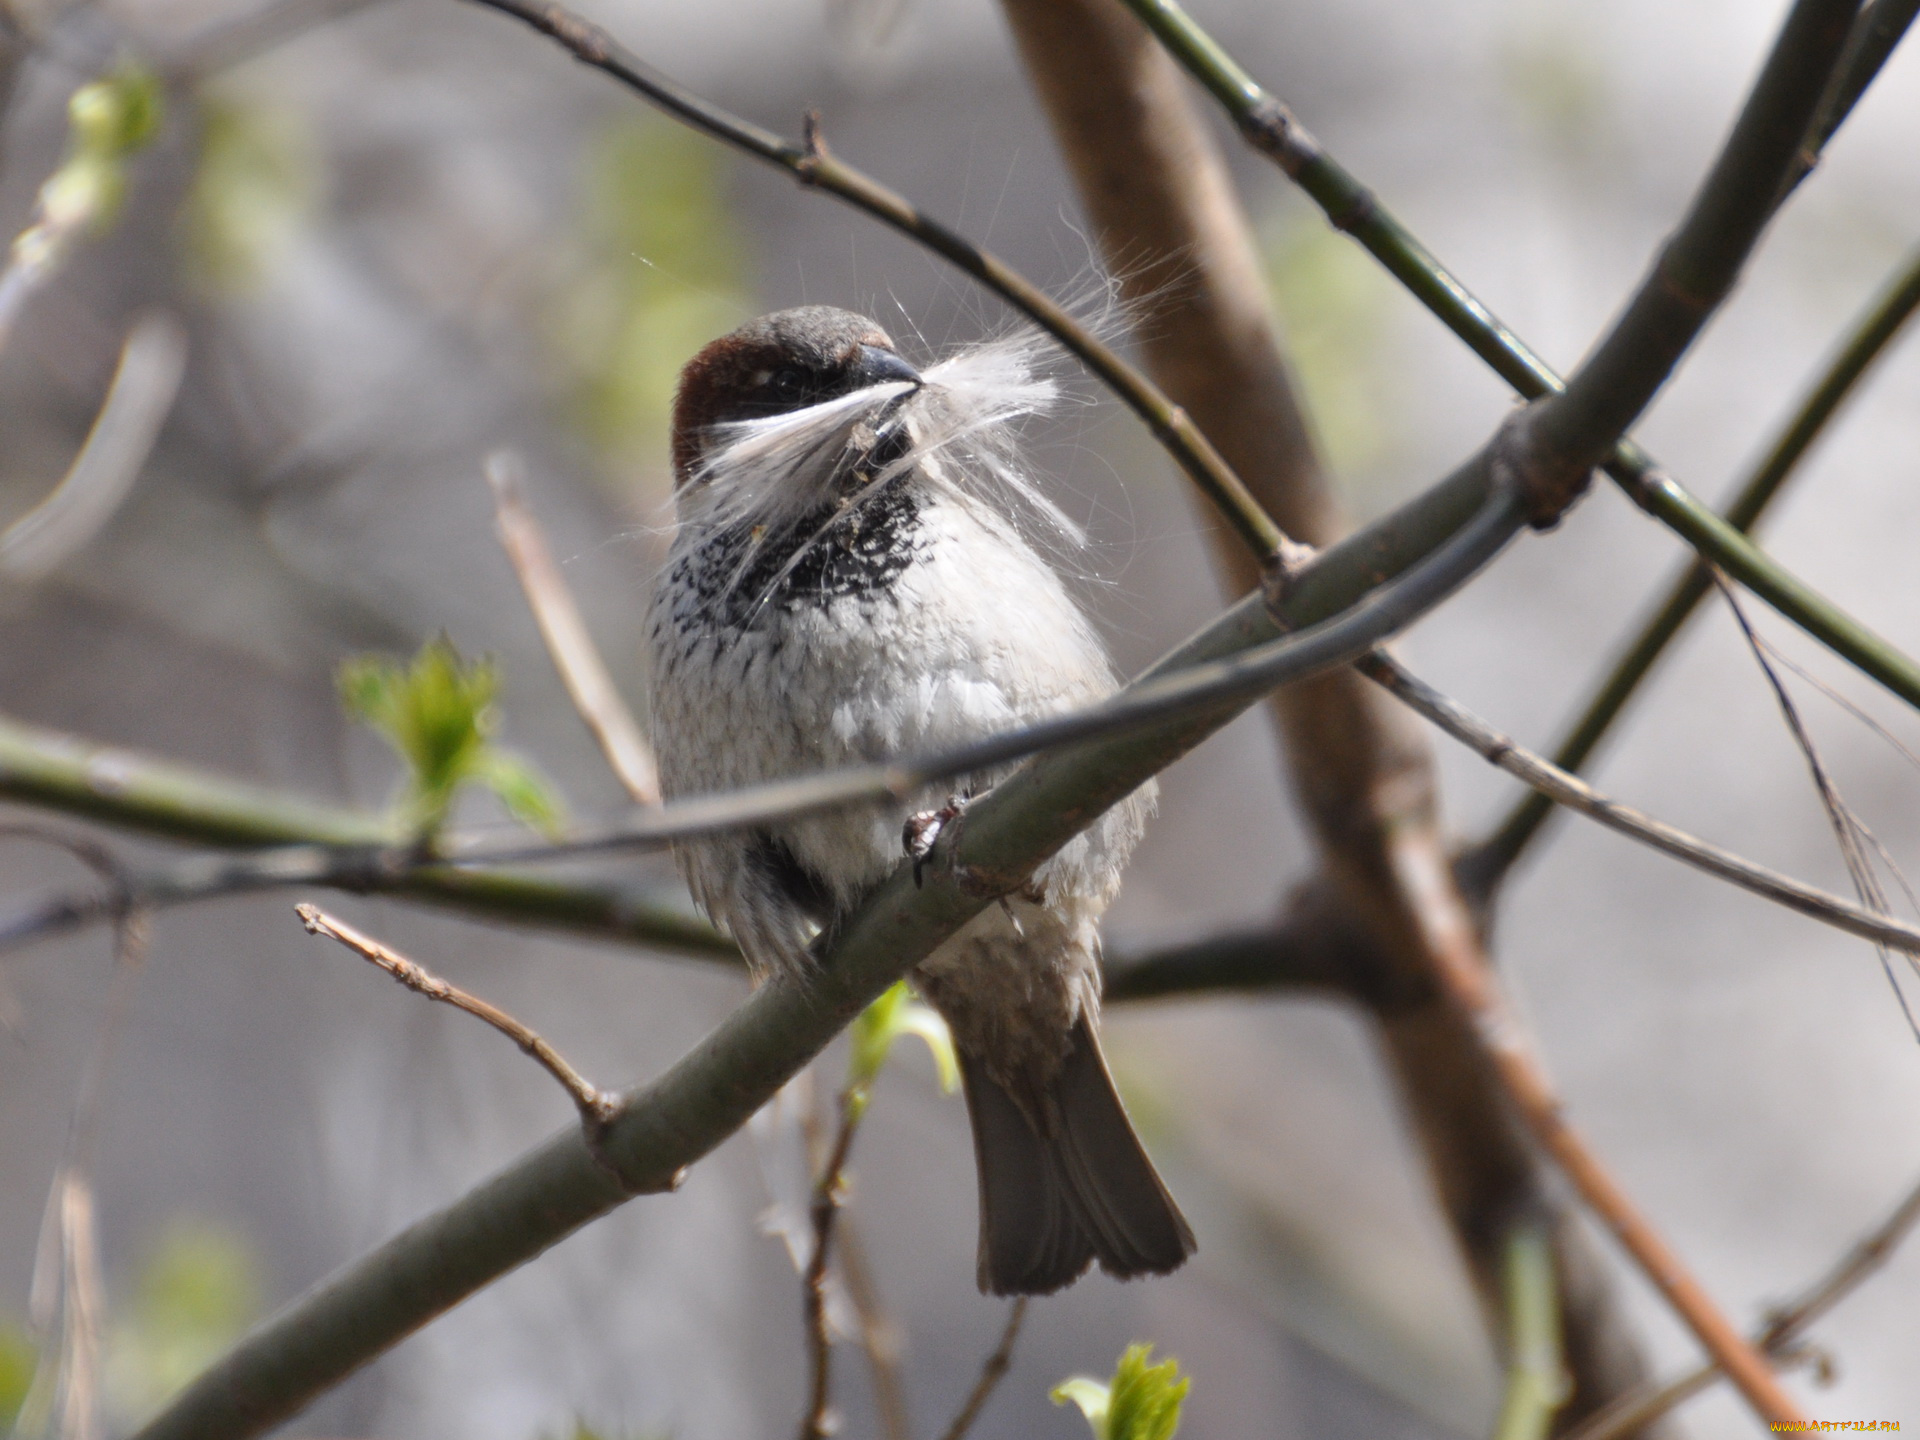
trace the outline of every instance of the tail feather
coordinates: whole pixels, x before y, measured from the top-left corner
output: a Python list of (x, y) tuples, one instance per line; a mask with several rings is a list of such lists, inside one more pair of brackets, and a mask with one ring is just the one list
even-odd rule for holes
[(1175, 1270), (1195, 1250), (1192, 1234), (1136, 1136), (1115, 1091), (1091, 1023), (1083, 1016), (1075, 1026), (1066, 1062), (1045, 1092), (1026, 1108), (988, 1074), (978, 1060), (961, 1053), (962, 1069), (975, 1144), (981, 1213), (979, 1284), (992, 1294), (1046, 1294), (1073, 1282), (1096, 1258), (1104, 1271), (1121, 1279)]

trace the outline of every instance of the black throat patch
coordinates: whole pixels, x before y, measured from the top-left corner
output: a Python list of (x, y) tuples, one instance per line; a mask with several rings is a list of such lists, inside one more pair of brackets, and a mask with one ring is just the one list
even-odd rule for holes
[(870, 482), (863, 478), (899, 459), (907, 439), (895, 430), (849, 472), (840, 492), (774, 534), (745, 523), (713, 532), (674, 560), (671, 581), (694, 604), (679, 608), (683, 623), (745, 631), (769, 611), (790, 612), (848, 598), (865, 598), (888, 590), (916, 560), (923, 503), (909, 468), (854, 503)]

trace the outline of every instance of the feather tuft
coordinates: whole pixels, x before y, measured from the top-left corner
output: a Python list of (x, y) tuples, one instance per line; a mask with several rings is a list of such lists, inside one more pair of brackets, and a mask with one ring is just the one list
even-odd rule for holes
[[(1045, 369), (1059, 353), (1048, 339), (1029, 330), (968, 347), (927, 368), (919, 387), (895, 380), (796, 410), (725, 425), (679, 497), (681, 526), (696, 536), (743, 531), (753, 537), (737, 559), (730, 589), (770, 550), (790, 552), (754, 602), (757, 609), (833, 526), (907, 471), (940, 497), (1040, 531), (1035, 538), (1079, 548), (1087, 543), (1082, 529), (1040, 491), (1019, 459), (1021, 422), (1056, 408), (1063, 388)], [(877, 457), (884, 457), (855, 491), (847, 493), (848, 478)], [(811, 525), (815, 531), (794, 544), (798, 527)]]

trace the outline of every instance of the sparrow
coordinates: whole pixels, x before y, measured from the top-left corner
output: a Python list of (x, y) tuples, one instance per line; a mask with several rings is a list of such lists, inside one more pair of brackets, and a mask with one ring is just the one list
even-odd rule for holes
[[(817, 770), (953, 746), (1106, 698), (1118, 682), (1099, 639), (1035, 537), (1066, 543), (1074, 526), (1028, 483), (1018, 461), (1016, 423), (1054, 398), (1019, 340), (980, 347), (918, 372), (874, 321), (839, 308), (813, 306), (769, 314), (706, 346), (683, 368), (672, 413), (675, 535), (648, 611), (652, 732), (665, 796), (721, 791)], [(1175, 1270), (1195, 1250), (1192, 1234), (1130, 1124), (1100, 1049), (1099, 923), (1156, 799), (1150, 783), (1106, 812), (1039, 869), (1022, 891), (986, 909), (915, 968), (913, 983), (947, 1021), (958, 1054), (975, 1150), (980, 1212), (978, 1285), (997, 1296), (1053, 1293), (1098, 1264), (1120, 1279)], [(966, 776), (957, 797), (931, 791), (904, 806), (841, 810), (680, 843), (675, 858), (699, 907), (734, 936), (756, 976), (803, 973), (818, 961), (810, 948), (903, 861), (903, 820), (962, 806), (1005, 772)]]

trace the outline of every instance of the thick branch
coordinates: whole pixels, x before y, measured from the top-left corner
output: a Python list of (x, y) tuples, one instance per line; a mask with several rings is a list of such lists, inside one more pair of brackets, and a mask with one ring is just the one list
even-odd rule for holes
[(1550, 524), (1636, 420), (1735, 283), (1798, 160), (1821, 99), (1841, 57), (1860, 0), (1797, 0), (1733, 129), (1680, 226), (1607, 336), (1573, 375), (1562, 394), (1542, 403), (1531, 424), (1538, 440), (1562, 465), (1559, 476), (1545, 478), (1539, 521)]

